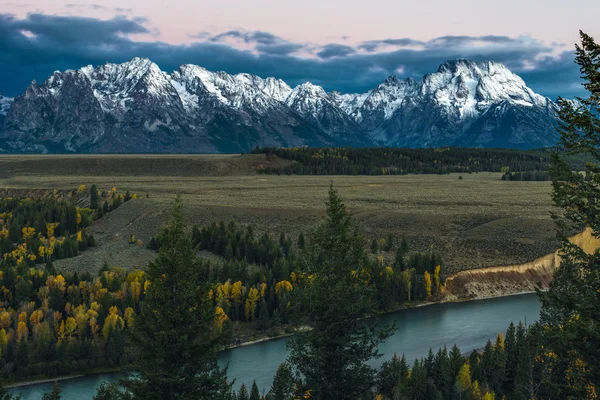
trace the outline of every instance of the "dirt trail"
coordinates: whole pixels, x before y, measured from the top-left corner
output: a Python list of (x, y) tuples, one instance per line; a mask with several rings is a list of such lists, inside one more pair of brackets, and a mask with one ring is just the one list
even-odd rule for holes
[[(462, 271), (446, 278), (445, 301), (451, 301), (469, 299), (479, 299), (535, 291), (537, 287), (547, 288), (552, 280), (553, 273), (560, 263), (560, 258), (558, 251), (524, 264), (484, 268)], [(583, 232), (570, 238), (571, 242), (577, 244), (588, 254), (600, 248), (600, 240), (592, 236), (592, 230), (588, 228)]]

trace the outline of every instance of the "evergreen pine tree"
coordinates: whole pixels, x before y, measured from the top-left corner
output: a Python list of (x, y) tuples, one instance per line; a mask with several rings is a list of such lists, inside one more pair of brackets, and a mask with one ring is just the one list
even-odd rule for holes
[(364, 239), (353, 218), (347, 211), (336, 191), (330, 186), (326, 219), (311, 233), (304, 270), (314, 277), (306, 287), (294, 290), (296, 312), (299, 319), (313, 329), (295, 334), (290, 341), (289, 362), (304, 379), (307, 386), (312, 389), (312, 398), (318, 400), (329, 399), (354, 400), (369, 390), (374, 381), (375, 371), (366, 362), (379, 356), (377, 345), (390, 336), (393, 330), (389, 327), (381, 328), (378, 321), (370, 317), (376, 308), (377, 303), (374, 289), (362, 282), (363, 271), (368, 265), (364, 248)]
[[(561, 136), (559, 145), (565, 152), (555, 151), (552, 156), (550, 170), (553, 188), (552, 196), (556, 206), (562, 208), (562, 216), (555, 215), (559, 229), (559, 236), (562, 242), (560, 253), (562, 259), (548, 291), (541, 294), (541, 322), (544, 326), (543, 343), (545, 349), (554, 355), (545, 360), (552, 365), (548, 368), (549, 383), (556, 398), (585, 398), (591, 392), (599, 393), (600, 370), (600, 299), (598, 292), (600, 285), (600, 250), (587, 254), (566, 238), (572, 230), (587, 226), (595, 238), (600, 237), (600, 150), (600, 46), (587, 34), (581, 32), (581, 45), (576, 45), (576, 60), (589, 95), (587, 99), (579, 99), (583, 106), (576, 109), (572, 102), (560, 98), (558, 102), (560, 108), (559, 116), (562, 121), (559, 130)], [(565, 159), (566, 155), (584, 156), (586, 160), (584, 172), (574, 171)]]
[(44, 394), (42, 397), (42, 400), (59, 400), (62, 398), (61, 394), (61, 390), (59, 385), (58, 382), (54, 382), (52, 391)]
[(95, 184), (93, 184), (90, 189), (90, 207), (93, 211), (94, 210), (98, 208), (98, 192), (97, 188)]
[(292, 400), (294, 380), (291, 370), (287, 364), (283, 363), (278, 368), (268, 395), (268, 398), (274, 400)]
[(208, 286), (200, 280), (200, 264), (197, 258), (189, 236), (184, 230), (181, 200), (178, 196), (173, 207), (171, 225), (159, 236), (161, 245), (156, 260), (148, 265), (146, 274), (151, 283), (147, 290), (141, 312), (136, 318), (135, 328), (132, 332), (131, 338), (136, 357), (135, 369), (138, 373), (124, 383), (135, 399), (171, 399), (192, 398), (202, 400), (231, 398), (231, 385), (227, 382), (226, 371), (218, 366), (218, 348), (222, 340), (213, 324), (215, 314), (212, 303), (207, 300)]
[(386, 240), (385, 249), (383, 249), (387, 252), (389, 252), (392, 250), (393, 246), (393, 236), (390, 232), (387, 236)]
[(408, 389), (409, 394), (411, 400), (429, 400), (428, 395), (427, 385), (428, 381), (427, 371), (425, 367), (419, 360), (415, 360), (411, 373)]
[(298, 239), (298, 247), (300, 250), (304, 250), (306, 245), (305, 240), (305, 238), (304, 233), (301, 232)]
[(506, 356), (505, 372), (504, 391), (506, 393), (512, 393), (514, 389), (514, 383), (518, 357), (517, 359), (516, 336), (516, 329), (514, 323), (511, 322), (507, 330), (504, 343), (504, 347)]
[(249, 394), (245, 384), (242, 384), (239, 391), (237, 395), (237, 400), (249, 400)]
[(253, 380), (252, 388), (251, 386), (250, 396), (249, 400), (260, 400), (260, 395), (258, 387), (255, 380), (254, 382)]
[(371, 252), (372, 254), (376, 254), (378, 251), (378, 246), (377, 239), (375, 238), (373, 238), (371, 244)]

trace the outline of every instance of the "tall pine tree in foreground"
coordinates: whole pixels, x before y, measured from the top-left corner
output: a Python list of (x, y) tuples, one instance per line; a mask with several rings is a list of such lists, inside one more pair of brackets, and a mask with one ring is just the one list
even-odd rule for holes
[(135, 326), (131, 338), (136, 358), (135, 371), (139, 373), (125, 382), (125, 387), (134, 399), (188, 399), (211, 400), (230, 399), (232, 395), (231, 385), (227, 382), (226, 371), (217, 365), (219, 336), (214, 327), (214, 310), (207, 298), (208, 288), (205, 282), (200, 281), (199, 263), (189, 235), (184, 231), (181, 199), (177, 197), (173, 207), (171, 224), (160, 235), (161, 246), (155, 261), (149, 264), (146, 272), (150, 282), (140, 314), (136, 317)]
[[(600, 371), (600, 251), (589, 255), (567, 240), (568, 232), (588, 226), (596, 238), (600, 236), (600, 47), (593, 38), (581, 32), (581, 45), (576, 45), (576, 62), (580, 68), (585, 87), (590, 94), (588, 99), (579, 99), (583, 107), (578, 107), (565, 99), (559, 99), (561, 123), (561, 144), (565, 152), (554, 152), (550, 171), (553, 179), (553, 200), (562, 210), (561, 216), (556, 216), (562, 241), (561, 253), (562, 261), (548, 292), (541, 294), (542, 307), (541, 318), (543, 340), (546, 352), (548, 398), (558, 399), (575, 398), (595, 398), (599, 395)], [(565, 154), (582, 154), (589, 160), (583, 174), (570, 169), (564, 158)]]
[(302, 376), (306, 389), (311, 390), (312, 399), (355, 400), (367, 392), (373, 386), (375, 371), (366, 362), (378, 355), (377, 346), (394, 332), (392, 328), (379, 326), (377, 319), (371, 318), (376, 307), (376, 298), (373, 288), (368, 285), (370, 271), (366, 270), (366, 258), (364, 237), (334, 188), (330, 187), (325, 220), (311, 233), (306, 252), (305, 279), (306, 286), (295, 291), (296, 316), (301, 316), (301, 322), (313, 329), (297, 333), (290, 341), (289, 363)]

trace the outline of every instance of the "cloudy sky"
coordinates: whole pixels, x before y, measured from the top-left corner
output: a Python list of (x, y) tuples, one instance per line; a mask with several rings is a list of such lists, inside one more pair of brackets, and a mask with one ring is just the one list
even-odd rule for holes
[(424, 0), (299, 0), (51, 0), (0, 0), (0, 93), (12, 96), (22, 93), (31, 80), (43, 81), (52, 71), (111, 62), (123, 62), (136, 56), (151, 58), (164, 70), (169, 71), (184, 63), (198, 64), (212, 70), (223, 70), (230, 73), (249, 72), (263, 77), (272, 76), (284, 79), (292, 86), (307, 81), (344, 92), (360, 92), (368, 90), (392, 74), (419, 79), (448, 59), (464, 58), (502, 62), (525, 79), (534, 90), (551, 97), (582, 95), (578, 69), (573, 62), (573, 50), (580, 29), (600, 39), (600, 25), (596, 22), (600, 11), (600, 0)]

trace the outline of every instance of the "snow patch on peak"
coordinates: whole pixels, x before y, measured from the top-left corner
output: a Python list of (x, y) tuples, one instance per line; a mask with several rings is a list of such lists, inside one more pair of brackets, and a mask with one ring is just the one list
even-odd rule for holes
[(0, 95), (0, 116), (6, 116), (14, 100), (13, 98), (6, 97), (1, 94)]

